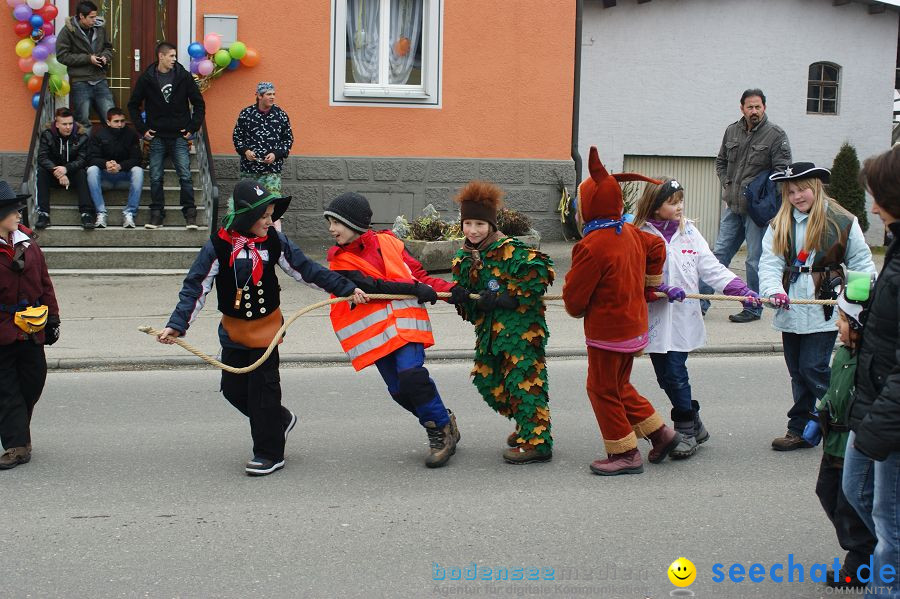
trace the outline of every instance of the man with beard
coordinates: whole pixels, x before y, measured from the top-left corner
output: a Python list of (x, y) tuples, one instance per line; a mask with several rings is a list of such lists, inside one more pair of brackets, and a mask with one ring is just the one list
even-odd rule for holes
[[(752, 291), (759, 292), (759, 281), (758, 268), (765, 228), (758, 226), (748, 214), (744, 190), (760, 173), (786, 168), (792, 161), (789, 142), (784, 130), (770, 121), (766, 115), (766, 99), (762, 90), (755, 88), (744, 91), (741, 97), (741, 110), (743, 117), (727, 127), (716, 161), (716, 173), (722, 185), (722, 199), (728, 207), (722, 213), (716, 244), (713, 253), (726, 268), (743, 243), (747, 242), (746, 275), (745, 279)], [(740, 313), (729, 316), (730, 321), (738, 323), (751, 322), (760, 319), (762, 307), (743, 308)], [(708, 294), (713, 290), (704, 284), (700, 289), (701, 293)], [(702, 302), (704, 315), (709, 306), (709, 302)]]
[(135, 228), (134, 219), (138, 210), (143, 184), (142, 154), (137, 133), (126, 125), (126, 118), (123, 109), (114, 107), (107, 111), (107, 127), (101, 129), (92, 136), (87, 181), (96, 212), (95, 228), (104, 228), (107, 224), (107, 212), (101, 186), (115, 187), (119, 185), (127, 185), (129, 189), (128, 202), (123, 211), (123, 228)]

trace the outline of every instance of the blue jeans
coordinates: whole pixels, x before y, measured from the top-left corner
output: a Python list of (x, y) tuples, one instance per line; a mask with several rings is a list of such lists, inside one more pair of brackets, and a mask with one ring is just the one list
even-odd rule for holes
[(195, 213), (193, 182), (191, 177), (190, 166), (189, 148), (187, 140), (182, 137), (170, 138), (162, 138), (158, 136), (150, 141), (149, 163), (151, 198), (150, 208), (152, 213), (158, 211), (164, 218), (165, 212), (165, 203), (163, 183), (164, 169), (164, 160), (166, 156), (171, 157), (180, 185), (180, 202), (183, 214), (187, 216)]
[[(892, 592), (867, 595), (881, 597), (900, 598), (900, 505), (898, 501), (900, 493), (900, 452), (893, 452), (883, 461), (873, 461), (854, 448), (855, 432), (850, 432), (845, 455), (842, 484), (845, 496), (877, 539), (873, 557), (873, 579), (869, 588), (880, 586), (892, 586)], [(894, 567), (894, 581), (882, 582), (879, 576), (881, 569), (887, 565)]]
[(667, 394), (673, 407), (672, 414), (672, 420), (680, 422), (693, 421), (693, 409), (691, 397), (691, 388), (686, 363), (689, 353), (670, 351), (666, 353), (649, 353), (660, 388)]
[(837, 335), (837, 331), (804, 334), (782, 333), (785, 360), (791, 379), (793, 405), (788, 412), (788, 430), (801, 435), (818, 400), (822, 398), (828, 389), (831, 371), (829, 366)]
[[(759, 274), (758, 270), (762, 249), (762, 242), (765, 232), (765, 228), (759, 227), (748, 214), (741, 215), (734, 213), (731, 209), (726, 207), (723, 211), (719, 227), (716, 243), (713, 252), (720, 263), (727, 267), (745, 240), (747, 245), (746, 272), (746, 282), (750, 289), (759, 293)], [(699, 290), (700, 294), (712, 294), (714, 290), (709, 285), (702, 283)], [(745, 308), (743, 309), (761, 316), (762, 308)], [(709, 301), (701, 300), (701, 307), (704, 313), (709, 309)]]
[(106, 213), (107, 211), (101, 189), (129, 188), (129, 192), (127, 205), (123, 212), (135, 216), (138, 210), (143, 183), (143, 169), (139, 166), (135, 166), (128, 172), (109, 173), (94, 165), (87, 168), (87, 182), (96, 213)]
[(424, 367), (425, 353), (423, 343), (408, 343), (374, 363), (387, 386), (389, 392), (397, 403), (418, 417), (420, 423), (424, 426), (426, 422), (433, 421), (438, 428), (444, 427), (449, 421), (449, 415), (435, 386)]
[(107, 111), (116, 105), (106, 80), (104, 79), (93, 85), (85, 81), (71, 82), (70, 99), (75, 120), (89, 132), (91, 128), (90, 117), (90, 109), (92, 104), (102, 123), (107, 121)]

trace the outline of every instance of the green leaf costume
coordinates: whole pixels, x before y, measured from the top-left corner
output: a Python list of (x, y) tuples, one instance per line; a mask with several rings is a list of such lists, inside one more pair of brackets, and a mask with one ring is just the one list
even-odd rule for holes
[(549, 336), (542, 297), (555, 277), (551, 259), (545, 254), (530, 248), (516, 238), (502, 237), (482, 251), (459, 250), (452, 262), (453, 280), (477, 295), (489, 289), (518, 298), (519, 307), (512, 310), (498, 308), (489, 312), (481, 311), (473, 299), (456, 306), (461, 317), (475, 325), (476, 333), (475, 361), (472, 372), (474, 384), (488, 405), (501, 414), (516, 421), (519, 446), (531, 447), (544, 454), (552, 449), (551, 423), (548, 402), (548, 381), (545, 358), (545, 346)]

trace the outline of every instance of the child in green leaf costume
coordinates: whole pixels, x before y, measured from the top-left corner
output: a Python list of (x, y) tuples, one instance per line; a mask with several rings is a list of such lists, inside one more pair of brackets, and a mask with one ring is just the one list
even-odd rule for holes
[[(549, 256), (527, 246), (517, 239), (504, 236), (496, 227), (496, 217), (503, 193), (496, 185), (473, 180), (457, 196), (465, 242), (451, 264), (455, 283), (453, 300), (460, 315), (476, 327), (475, 361), (472, 373), (476, 387), (491, 408), (516, 422), (516, 430), (506, 439), (509, 447), (502, 455), (507, 462), (515, 464), (548, 461), (552, 458), (552, 443), (545, 347), (549, 335), (542, 296), (555, 277)], [(468, 299), (465, 293), (479, 294), (479, 300)]]

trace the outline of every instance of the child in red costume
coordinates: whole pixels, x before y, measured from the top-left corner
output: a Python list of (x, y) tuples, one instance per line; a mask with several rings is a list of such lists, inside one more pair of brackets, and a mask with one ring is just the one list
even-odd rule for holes
[(571, 268), (565, 279), (563, 295), (566, 310), (572, 317), (583, 317), (588, 355), (587, 392), (600, 428), (608, 457), (591, 463), (591, 470), (598, 475), (634, 474), (643, 472), (642, 458), (637, 448), (637, 435), (648, 438), (653, 446), (648, 458), (651, 463), (661, 463), (681, 440), (680, 435), (667, 426), (648, 400), (639, 394), (629, 381), (633, 360), (649, 342), (647, 300), (656, 291), (671, 292), (670, 301), (684, 291), (661, 286), (666, 250), (663, 239), (641, 231), (623, 220), (623, 199), (619, 181), (656, 181), (640, 175), (628, 173), (610, 175), (600, 161), (596, 147), (591, 147), (588, 164), (590, 176), (579, 186), (578, 213), (583, 225), (583, 239), (573, 247)]

